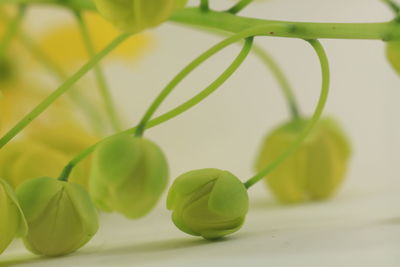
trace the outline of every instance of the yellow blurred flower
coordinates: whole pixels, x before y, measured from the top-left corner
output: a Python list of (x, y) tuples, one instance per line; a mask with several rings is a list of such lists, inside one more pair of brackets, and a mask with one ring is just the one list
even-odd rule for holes
[[(62, 26), (57, 25), (40, 38), (39, 43), (42, 48), (50, 57), (55, 63), (68, 69), (87, 60), (88, 54), (82, 40), (81, 34), (77, 24), (68, 23)], [(103, 48), (116, 37), (121, 33), (99, 15), (94, 13), (85, 13), (84, 17), (97, 52)], [(147, 33), (134, 35), (121, 45), (110, 54), (110, 58), (123, 60), (128, 62), (137, 59), (145, 53), (154, 43), (153, 37)]]

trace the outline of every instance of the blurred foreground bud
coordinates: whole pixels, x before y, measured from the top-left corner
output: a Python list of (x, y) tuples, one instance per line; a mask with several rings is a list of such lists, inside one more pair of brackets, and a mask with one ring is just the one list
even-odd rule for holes
[(183, 8), (186, 4), (188, 0), (110, 0), (94, 0), (98, 10), (105, 18), (109, 20), (117, 27), (124, 31), (129, 31), (135, 33), (142, 31), (148, 28), (154, 27), (167, 20), (176, 9)]
[(16, 197), (11, 187), (4, 180), (0, 179), (0, 255), (6, 249), (13, 239), (17, 236), (22, 236), (26, 235), (27, 231), (27, 225), (22, 211), (19, 205)]
[(50, 256), (59, 256), (71, 253), (82, 247), (94, 236), (98, 229), (98, 217), (97, 212), (89, 197), (88, 193), (79, 185), (57, 180), (52, 178), (36, 178), (25, 183), (18, 188), (17, 192), (17, 196), (27, 221), (30, 230), (24, 240), (25, 246), (32, 252), (39, 255)]
[(120, 134), (103, 141), (97, 148), (93, 156), (92, 168), (89, 187), (92, 198), (98, 207), (106, 211), (116, 211), (123, 214), (129, 218), (138, 218), (144, 216), (155, 206), (166, 187), (168, 180), (168, 168), (166, 159), (163, 153), (158, 146), (149, 140), (125, 134)]
[[(295, 152), (265, 179), (270, 189), (280, 202), (285, 203), (294, 203), (303, 201), (324, 199), (332, 196), (343, 182), (348, 165), (348, 161), (351, 153), (350, 145), (340, 126), (332, 118), (323, 118), (317, 125), (313, 131)], [(267, 136), (262, 146), (256, 165), (256, 170), (259, 171), (265, 168), (279, 156), (297, 139), (299, 134), (306, 128), (309, 120), (295, 120), (280, 126)]]
[(176, 179), (171, 187), (168, 195), (167, 204), (168, 209), (173, 211), (172, 215), (172, 219), (175, 225), (182, 231), (191, 235), (200, 236), (210, 240), (217, 239), (235, 232), (239, 230), (243, 224), (248, 210), (249, 203), (247, 190), (241, 181), (230, 172), (217, 169), (202, 169), (188, 172), (180, 176)]
[(386, 54), (389, 61), (395, 71), (400, 75), (400, 41), (391, 41), (393, 42), (388, 42), (386, 48)]
[[(13, 188), (17, 188), (21, 184), (31, 179), (44, 176), (49, 177), (57, 177), (70, 159), (70, 156), (62, 151), (56, 149), (31, 139), (24, 139), (13, 142), (0, 151), (0, 176), (4, 178)], [(74, 169), (71, 175), (70, 181), (77, 183), (85, 187), (87, 187), (90, 163), (85, 160)], [(68, 143), (67, 138), (64, 143)]]

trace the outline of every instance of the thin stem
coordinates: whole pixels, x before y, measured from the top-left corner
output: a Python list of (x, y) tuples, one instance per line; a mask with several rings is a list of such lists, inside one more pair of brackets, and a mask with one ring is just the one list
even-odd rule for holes
[(18, 9), (18, 13), (10, 22), (5, 34), (0, 41), (0, 60), (4, 58), (7, 49), (13, 38), (17, 35), (20, 28), (21, 23), (24, 16), (25, 15), (26, 7), (25, 5), (20, 5)]
[(253, 51), (271, 71), (275, 77), (279, 84), (281, 88), (289, 107), (291, 115), (294, 120), (299, 118), (300, 114), (298, 106), (297, 101), (292, 88), (286, 76), (283, 71), (277, 63), (262, 47), (258, 46), (254, 46)]
[[(252, 51), (271, 71), (278, 83), (281, 89), (288, 104), (289, 110), (291, 114), (292, 119), (297, 120), (300, 116), (300, 112), (294, 92), (285, 74), (282, 69), (272, 56), (260, 46), (254, 43)], [(220, 36), (228, 36), (231, 34), (214, 29), (195, 26), (192, 25), (193, 28), (204, 31)]]
[[(246, 58), (250, 52), (253, 41), (253, 37), (249, 37), (246, 41), (244, 46), (239, 54), (228, 68), (212, 83), (205, 89), (200, 93), (188, 101), (176, 108), (152, 120), (145, 126), (147, 129), (155, 126), (159, 124), (175, 117), (194, 106), (200, 102), (223, 84), (240, 66)], [(76, 156), (76, 157), (69, 162), (62, 172), (59, 179), (66, 181), (73, 168), (81, 161), (91, 154), (99, 144), (105, 140), (104, 138), (103, 140), (89, 147)], [(120, 133), (128, 133), (130, 134), (135, 133), (140, 126), (137, 126)], [(109, 137), (115, 136), (115, 134)]]
[(73, 85), (96, 65), (100, 61), (120, 44), (128, 38), (132, 34), (128, 33), (123, 33), (112, 41), (112, 42), (94, 57), (90, 60), (83, 66), (57, 89), (39, 104), (28, 114), (0, 139), (0, 149), (3, 147), (11, 140), (21, 131), (43, 112), (55, 101), (66, 92), (71, 89)]
[(389, 41), (400, 40), (400, 24), (393, 21), (378, 23), (321, 23), (303, 22), (279, 21), (259, 19), (243, 17), (234, 15), (227, 12), (215, 12), (217, 11), (202, 12), (195, 8), (187, 8), (175, 11), (170, 20), (176, 22), (186, 25), (195, 25), (230, 32), (237, 33), (255, 26), (276, 24), (285, 25), (286, 27), (279, 31), (267, 31), (263, 34), (267, 36), (284, 37), (306, 39), (368, 39)]
[(207, 0), (199, 0), (201, 1), (200, 4), (200, 8), (204, 13), (204, 11), (208, 11), (209, 9), (209, 1)]
[[(19, 36), (19, 40), (25, 47), (47, 70), (55, 75), (55, 77), (61, 81), (65, 81), (68, 77), (68, 76), (61, 67), (56, 64), (41, 48), (27, 35), (25, 33), (21, 32)], [(73, 101), (87, 116), (92, 124), (95, 131), (99, 133), (103, 131), (102, 119), (98, 111), (92, 102), (79, 92), (79, 88), (74, 85), (74, 90), (71, 90), (69, 95)]]
[(227, 11), (228, 13), (235, 14), (239, 13), (239, 12), (245, 8), (254, 1), (252, 0), (240, 0), (239, 2), (228, 10)]
[[(93, 68), (100, 93), (103, 100), (105, 108), (110, 120), (111, 124), (115, 131), (119, 131), (122, 129), (114, 103), (104, 74), (100, 64), (96, 64)], [(74, 12), (76, 16), (79, 26), (84, 43), (90, 57), (94, 57), (96, 54), (92, 40), (89, 31), (85, 22), (80, 12)]]
[[(214, 46), (208, 50), (203, 53), (189, 64), (173, 78), (161, 92), (149, 108), (143, 117), (138, 126), (135, 133), (136, 136), (141, 136), (146, 128), (146, 125), (151, 118), (162, 103), (175, 88), (184, 79), (194, 70), (200, 65), (212, 56), (219, 52), (226, 47), (228, 43), (222, 45), (218, 44), (219, 45)], [(245, 45), (241, 54), (247, 51), (248, 47), (251, 47), (252, 43), (252, 39), (247, 39)], [(230, 68), (236, 68), (236, 64), (235, 66)]]
[(295, 152), (315, 127), (323, 112), (327, 99), (329, 92), (330, 77), (329, 64), (327, 56), (321, 43), (317, 40), (310, 40), (308, 41), (316, 52), (320, 61), (321, 68), (322, 72), (322, 86), (320, 97), (316, 108), (312, 117), (308, 123), (306, 128), (302, 131), (296, 140), (279, 156), (268, 166), (246, 182), (244, 184), (246, 188), (249, 188), (255, 184), (269, 174), (274, 170), (281, 164), (291, 155)]

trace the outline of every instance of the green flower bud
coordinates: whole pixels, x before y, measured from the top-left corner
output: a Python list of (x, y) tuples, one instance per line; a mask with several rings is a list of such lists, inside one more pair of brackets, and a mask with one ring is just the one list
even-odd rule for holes
[(91, 175), (89, 185), (91, 196), (98, 207), (105, 211), (116, 211), (123, 214), (129, 218), (138, 218), (147, 214), (156, 204), (167, 185), (168, 179), (168, 167), (166, 159), (163, 153), (157, 145), (147, 139), (136, 137), (126, 134), (121, 134), (110, 138), (101, 143), (97, 148), (93, 156)]
[(27, 226), (24, 215), (22, 211), (15, 195), (11, 187), (4, 180), (0, 179), (0, 255), (6, 249), (13, 239), (17, 236), (22, 236), (26, 235), (27, 230)]
[[(266, 177), (265, 181), (272, 192), (281, 203), (293, 203), (311, 200), (316, 200), (328, 198), (334, 194), (342, 183), (348, 166), (348, 162), (351, 152), (350, 146), (345, 135), (337, 123), (332, 118), (325, 118), (319, 121), (314, 130), (294, 153), (288, 158), (276, 169)], [(303, 130), (307, 126), (308, 120), (296, 120), (282, 125), (277, 128), (270, 134), (266, 138), (262, 146), (256, 165), (256, 170), (259, 171), (266, 167), (285, 151), (296, 139)]]
[(59, 256), (71, 253), (82, 247), (94, 236), (98, 229), (98, 217), (96, 209), (92, 203), (88, 194), (81, 186), (58, 180), (51, 178), (37, 178), (28, 181), (20, 186), (17, 190), (17, 196), (27, 221), (30, 230), (24, 240), (25, 246), (32, 252), (39, 255), (52, 256)]
[(386, 55), (388, 60), (392, 66), (395, 71), (399, 74), (400, 74), (400, 42), (398, 41), (391, 41), (393, 42), (388, 42), (386, 46)]
[(186, 4), (188, 0), (94, 0), (98, 10), (104, 17), (110, 21), (117, 27), (125, 31), (129, 31), (136, 33), (149, 28), (157, 26), (169, 18), (175, 9), (183, 8)]
[(168, 195), (167, 204), (168, 209), (173, 211), (172, 215), (172, 219), (175, 225), (182, 231), (191, 235), (198, 236), (211, 240), (220, 238), (238, 231), (244, 223), (245, 217), (248, 211), (249, 203), (247, 190), (241, 181), (230, 172), (216, 169), (202, 169), (188, 172), (180, 176), (176, 179), (171, 187)]

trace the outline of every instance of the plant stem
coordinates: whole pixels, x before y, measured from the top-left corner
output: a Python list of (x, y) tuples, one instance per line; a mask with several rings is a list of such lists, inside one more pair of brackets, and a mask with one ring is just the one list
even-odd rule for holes
[[(110, 91), (104, 74), (100, 64), (96, 64), (93, 68), (100, 93), (103, 100), (106, 112), (108, 115), (114, 131), (120, 131), (122, 128)], [(86, 49), (90, 57), (94, 57), (96, 54), (92, 40), (89, 31), (85, 22), (80, 12), (73, 12), (75, 13)]]
[[(225, 43), (221, 42), (221, 43), (214, 46), (202, 54), (194, 60), (189, 64), (173, 78), (161, 92), (149, 108), (140, 122), (136, 130), (135, 135), (140, 136), (142, 135), (146, 127), (146, 125), (151, 118), (162, 103), (171, 92), (175, 89), (178, 84), (200, 65), (212, 56), (219, 52), (231, 43)], [(246, 58), (248, 48), (252, 46), (252, 39), (247, 39), (245, 45), (241, 53), (239, 59)], [(233, 66), (232, 65), (227, 69), (233, 68), (236, 70), (238, 66), (243, 62), (241, 60)], [(227, 80), (224, 75), (220, 80)], [(229, 76), (234, 72), (230, 72)], [(214, 90), (218, 88), (216, 86)], [(207, 94), (208, 96), (211, 92)]]
[[(187, 110), (195, 105), (200, 102), (223, 84), (240, 66), (249, 54), (253, 42), (253, 38), (249, 37), (246, 41), (244, 46), (239, 54), (228, 68), (212, 83), (205, 89), (200, 93), (188, 101), (176, 108), (152, 120), (147, 124), (146, 123), (145, 128), (151, 128), (159, 124), (175, 117)], [(59, 180), (67, 181), (70, 174), (73, 168), (81, 161), (91, 154), (99, 144), (105, 140), (105, 139), (85, 149), (79, 154), (66, 165), (60, 176)], [(140, 124), (137, 126), (120, 133), (127, 133), (132, 134), (137, 132), (137, 129), (140, 129)], [(205, 55), (208, 51), (213, 50), (216, 47), (220, 47), (217, 45), (204, 53)], [(117, 135), (115, 134), (107, 138)], [(176, 77), (180, 76), (179, 73)]]
[(275, 77), (279, 84), (281, 88), (286, 100), (293, 120), (299, 119), (300, 114), (297, 102), (292, 88), (286, 76), (283, 71), (277, 63), (262, 47), (258, 46), (254, 46), (253, 51), (258, 57), (271, 71)]
[(225, 12), (215, 12), (217, 11), (202, 12), (195, 8), (186, 8), (175, 12), (169, 20), (183, 24), (194, 25), (231, 32), (237, 33), (255, 26), (266, 25), (271, 25), (278, 24), (288, 26), (279, 31), (271, 30), (267, 30), (262, 34), (267, 36), (284, 37), (307, 39), (321, 39), (325, 38), (334, 39), (369, 39), (389, 41), (400, 40), (400, 24), (392, 21), (379, 23), (320, 23), (302, 22), (280, 21), (269, 20), (250, 18), (238, 16)]
[[(254, 43), (252, 51), (271, 71), (278, 83), (283, 93), (291, 114), (292, 119), (298, 119), (300, 116), (300, 112), (294, 92), (285, 74), (282, 69), (272, 56), (260, 46)], [(192, 25), (193, 28), (217, 35), (218, 36), (230, 36), (230, 34), (228, 33), (213, 29), (195, 26)]]
[(56, 100), (66, 92), (81, 78), (95, 66), (99, 62), (115, 48), (125, 40), (132, 34), (129, 33), (123, 33), (112, 41), (112, 42), (94, 57), (90, 60), (83, 66), (73, 75), (68, 79), (57, 89), (52, 93), (38, 105), (9, 131), (0, 139), (0, 149), (3, 147), (28, 125), (37, 117), (44, 111)]
[(18, 33), (20, 26), (20, 25), (25, 14), (26, 6), (24, 5), (20, 5), (18, 9), (18, 14), (10, 21), (8, 26), (6, 30), (6, 32), (0, 41), (0, 60), (2, 60), (5, 55), (7, 49), (12, 40)]
[(306, 128), (302, 131), (296, 140), (279, 156), (268, 166), (246, 182), (244, 184), (246, 188), (249, 188), (255, 184), (269, 174), (274, 170), (299, 148), (299, 147), (311, 132), (319, 120), (322, 114), (326, 104), (329, 92), (330, 76), (329, 64), (328, 59), (323, 47), (318, 40), (308, 40), (308, 41), (314, 49), (317, 54), (320, 61), (321, 68), (322, 72), (322, 81), (321, 92), (317, 106), (312, 117), (308, 123)]
[[(32, 55), (50, 72), (54, 74), (57, 79), (61, 81), (65, 81), (69, 77), (43, 50), (28, 36), (24, 33), (22, 31), (19, 35), (19, 40)], [(103, 131), (102, 119), (98, 111), (93, 103), (82, 94), (78, 90), (81, 89), (74, 86), (73, 90), (71, 90), (69, 95), (72, 100), (87, 116), (92, 125), (94, 130), (98, 133), (104, 132)]]
[(228, 10), (227, 11), (228, 13), (235, 14), (239, 13), (239, 12), (245, 8), (254, 1), (252, 0), (240, 0), (239, 2)]

